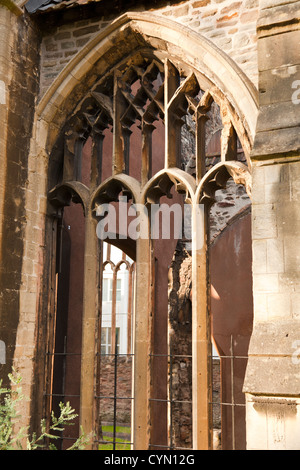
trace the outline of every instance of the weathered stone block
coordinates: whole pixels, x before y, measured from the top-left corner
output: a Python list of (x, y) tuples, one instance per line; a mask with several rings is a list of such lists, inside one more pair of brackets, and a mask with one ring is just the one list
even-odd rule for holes
[(285, 270), (286, 273), (293, 272), (298, 273), (300, 279), (300, 249), (299, 251), (300, 236), (297, 234), (294, 235), (292, 234), (288, 236), (285, 236), (284, 241), (284, 248)]
[(258, 394), (269, 395), (298, 396), (300, 387), (300, 378), (299, 359), (297, 353), (299, 349), (300, 329), (300, 322), (291, 319), (278, 321), (258, 323), (255, 325), (249, 348), (249, 359), (244, 387), (245, 392)]
[(266, 273), (267, 271), (267, 244), (266, 240), (253, 240), (253, 245), (252, 243), (253, 251), (253, 273), (257, 274), (258, 273)]
[(293, 94), (295, 90), (292, 86), (296, 80), (300, 79), (300, 65), (289, 65), (277, 68), (271, 68), (273, 69), (260, 72), (260, 81), (259, 85), (260, 93), (260, 104), (263, 106), (276, 103), (291, 102)]
[[(36, 301), (37, 303), (36, 295), (35, 293), (31, 293), (22, 291), (20, 293), (20, 309), (22, 312), (29, 313), (36, 313)], [(28, 327), (27, 323), (26, 322), (26, 327)]]
[(298, 292), (292, 292), (291, 295), (291, 310), (293, 318), (300, 320), (300, 293)]
[(260, 122), (259, 122), (255, 139), (254, 146), (251, 153), (252, 158), (259, 160), (275, 158), (283, 158), (289, 155), (300, 155), (300, 142), (299, 127), (278, 128), (279, 129), (260, 132)]
[(268, 321), (271, 321), (281, 319), (283, 320), (291, 317), (291, 313), (290, 296), (286, 293), (278, 293), (274, 294), (268, 294), (267, 299), (268, 317)]
[[(300, 422), (297, 416), (299, 416), (299, 399), (295, 397), (265, 396), (252, 396), (247, 394), (247, 421), (248, 425), (247, 442), (247, 450), (299, 450), (299, 445), (298, 438), (300, 427)], [(255, 428), (255, 432), (251, 431)]]
[(255, 292), (254, 297), (254, 317), (255, 321), (260, 321), (258, 322), (264, 321), (268, 321), (268, 315), (267, 298), (265, 294), (263, 292), (263, 294)]
[(292, 88), (291, 90), (291, 97), (290, 101), (281, 103), (275, 103), (268, 105), (260, 107), (259, 128), (260, 132), (292, 127), (296, 127), (300, 125), (300, 114), (298, 106), (292, 102)]
[(279, 288), (279, 285), (278, 274), (271, 274), (267, 273), (269, 274), (255, 274), (253, 277), (253, 284), (254, 292), (261, 293), (274, 293), (278, 292)]
[(272, 8), (268, 9), (261, 9), (260, 16), (257, 25), (258, 31), (265, 35), (269, 34), (274, 35), (274, 32), (279, 32), (278, 30), (279, 28), (281, 33), (284, 30), (288, 31), (294, 27), (297, 23), (300, 18), (300, 1), (294, 2), (287, 2), (280, 5), (276, 5), (276, 2), (272, 2)]
[(266, 239), (267, 249), (267, 273), (279, 273), (284, 272), (285, 269), (284, 262), (283, 241), (279, 239)]
[(253, 216), (252, 233), (253, 239), (262, 239), (273, 238), (277, 237), (277, 233), (276, 214), (275, 209), (273, 204), (257, 204), (253, 206)]
[(293, 66), (294, 65), (299, 64), (299, 51), (300, 31), (293, 31), (282, 34), (263, 38), (258, 42), (258, 61), (259, 71), (275, 69), (279, 67)]

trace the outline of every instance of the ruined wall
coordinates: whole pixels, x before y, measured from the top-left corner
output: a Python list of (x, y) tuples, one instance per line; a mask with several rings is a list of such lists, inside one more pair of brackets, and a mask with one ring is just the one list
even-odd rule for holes
[(119, 8), (113, 7), (105, 1), (85, 9), (84, 14), (81, 9), (72, 8), (65, 12), (58, 8), (53, 10), (50, 16), (48, 11), (47, 23), (43, 29), (41, 72), (41, 94), (42, 96), (67, 63), (76, 55), (93, 36), (102, 30), (112, 21), (126, 11), (140, 11), (145, 9), (162, 17), (166, 17), (186, 26), (210, 40), (219, 48), (228, 54), (241, 68), (257, 87), (257, 54), (256, 23), (258, 16), (258, 0), (242, 0), (234, 2), (227, 0), (187, 0), (179, 2), (150, 2), (143, 5), (136, 5), (140, 2), (126, 2), (126, 8), (119, 2)]
[[(7, 43), (7, 47), (14, 45), (9, 51), (8, 55), (10, 62), (11, 80), (7, 90), (7, 120), (3, 125), (7, 124), (6, 143), (5, 153), (0, 156), (5, 159), (5, 173), (1, 175), (1, 179), (5, 184), (5, 191), (3, 199), (3, 212), (1, 216), (1, 228), (2, 238), (1, 242), (0, 299), (0, 338), (7, 345), (6, 366), (1, 366), (1, 378), (6, 379), (7, 373), (11, 372), (12, 363), (15, 351), (18, 347), (16, 335), (19, 319), (19, 313), (21, 308), (26, 310), (30, 301), (30, 295), (24, 294), (25, 289), (29, 293), (36, 282), (34, 275), (34, 264), (28, 252), (26, 257), (24, 251), (25, 246), (24, 241), (25, 226), (27, 222), (25, 212), (25, 195), (27, 182), (30, 177), (28, 170), (28, 156), (33, 123), (36, 99), (39, 87), (39, 47), (40, 37), (37, 29), (28, 17), (28, 14), (14, 19), (11, 24), (13, 39)], [(22, 335), (35, 335), (29, 316), (22, 328)], [(21, 277), (22, 265), (26, 265), (26, 279)], [(32, 351), (23, 351), (23, 355), (28, 354), (32, 355)]]
[(192, 397), (192, 316), (191, 293), (192, 260), (191, 256), (186, 249), (183, 241), (178, 241), (173, 259), (169, 271), (169, 321), (168, 344), (170, 357), (169, 360), (169, 399), (174, 401), (171, 406), (171, 427), (170, 431), (173, 445), (180, 447), (192, 448), (192, 407), (191, 403)]

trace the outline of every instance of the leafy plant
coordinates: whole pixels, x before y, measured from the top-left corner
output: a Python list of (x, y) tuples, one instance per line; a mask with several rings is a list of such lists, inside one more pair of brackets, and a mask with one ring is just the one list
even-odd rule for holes
[[(68, 401), (66, 404), (60, 403), (60, 413), (59, 417), (55, 417), (54, 413), (51, 414), (51, 424), (47, 427), (45, 419), (42, 419), (40, 425), (40, 434), (34, 433), (30, 436), (28, 427), (19, 427), (20, 416), (17, 410), (19, 404), (25, 400), (22, 390), (21, 383), (22, 377), (14, 371), (9, 377), (12, 388), (2, 388), (3, 381), (0, 379), (0, 450), (32, 450), (45, 449), (47, 439), (54, 441), (60, 438), (56, 433), (62, 432), (67, 425), (72, 425), (72, 422), (77, 416)], [(81, 428), (81, 434), (74, 444), (66, 450), (83, 450), (88, 444), (90, 439)], [(58, 450), (52, 441), (47, 448), (50, 450)]]

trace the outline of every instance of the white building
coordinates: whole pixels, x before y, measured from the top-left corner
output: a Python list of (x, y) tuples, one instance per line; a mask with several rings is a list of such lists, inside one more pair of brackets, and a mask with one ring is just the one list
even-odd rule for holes
[(102, 283), (102, 312), (101, 335), (101, 354), (115, 354), (111, 347), (112, 343), (113, 313), (113, 282), (114, 272), (116, 269), (116, 297), (115, 312), (116, 322), (115, 326), (117, 349), (118, 354), (128, 354), (128, 342), (131, 338), (131, 331), (128, 335), (131, 322), (128, 324), (128, 313), (131, 317), (131, 308), (129, 308), (130, 294), (129, 296), (130, 276), (129, 269), (133, 262), (133, 260), (127, 256), (118, 248), (103, 242), (103, 259), (104, 265)]

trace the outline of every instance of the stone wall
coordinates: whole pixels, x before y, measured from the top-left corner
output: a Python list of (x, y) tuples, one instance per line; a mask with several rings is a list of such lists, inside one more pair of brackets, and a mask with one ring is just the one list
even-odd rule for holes
[[(0, 338), (7, 346), (6, 365), (1, 366), (1, 378), (7, 380), (7, 373), (11, 372), (14, 354), (19, 345), (16, 334), (18, 326), (20, 334), (24, 338), (28, 335), (34, 335), (34, 327), (28, 315), (25, 323), (19, 326), (19, 313), (22, 308), (26, 313), (32, 299), (36, 303), (35, 295), (30, 297), (30, 291), (36, 283), (33, 273), (34, 262), (29, 251), (25, 257), (25, 228), (28, 221), (25, 212), (26, 188), (30, 175), (28, 171), (28, 157), (33, 125), (35, 105), (39, 84), (39, 33), (28, 17), (24, 15), (11, 24), (13, 36), (13, 48), (9, 50), (10, 66), (12, 74), (10, 83), (7, 89), (7, 121), (6, 146), (5, 153), (1, 155), (6, 158), (6, 168), (1, 177), (6, 186), (6, 190), (3, 200), (3, 214), (1, 214), (1, 230), (2, 235), (1, 252), (0, 289), (1, 314), (0, 323)], [(22, 347), (21, 355), (28, 355), (32, 357), (32, 341), (26, 352), (26, 341), (21, 340)], [(26, 265), (26, 280), (21, 276), (22, 270), (22, 265)]]
[[(168, 5), (148, 8), (153, 13), (171, 19), (182, 24), (203, 35), (233, 59), (253, 82), (257, 87), (257, 54), (256, 23), (258, 16), (258, 0), (242, 0), (234, 2), (227, 0), (188, 0), (180, 2), (159, 2)], [(112, 21), (124, 12), (144, 9), (144, 5), (135, 6), (137, 2), (126, 2), (126, 10), (123, 6), (116, 12), (107, 7), (101, 2), (97, 11), (89, 18), (86, 13), (84, 20), (74, 9), (72, 17), (72, 9), (68, 10), (68, 15), (65, 20), (63, 10), (58, 10), (59, 16), (55, 20), (47, 19), (47, 24), (43, 32), (41, 72), (41, 94), (42, 96), (67, 63), (76, 55), (93, 36), (101, 31)]]
[(299, 104), (293, 100), (293, 83), (300, 78), (299, 66), (300, 24), (300, 1), (273, 2), (262, 0), (260, 4), (261, 9), (258, 24), (258, 59), (260, 86), (260, 110), (258, 118), (256, 137), (252, 153), (253, 167), (253, 230), (253, 282), (254, 304), (254, 329), (249, 350), (249, 358), (244, 388), (247, 398), (247, 440), (249, 449), (299, 450), (300, 421), (299, 416), (299, 369), (300, 307), (299, 208), (300, 150), (299, 129), (300, 121)]

